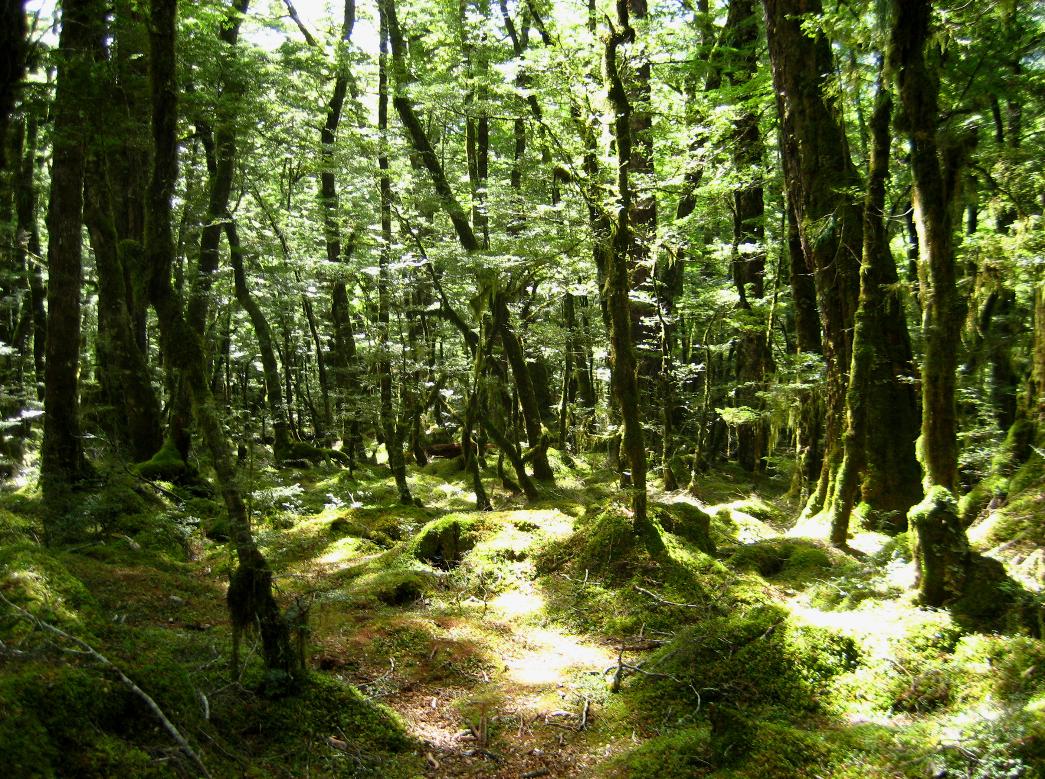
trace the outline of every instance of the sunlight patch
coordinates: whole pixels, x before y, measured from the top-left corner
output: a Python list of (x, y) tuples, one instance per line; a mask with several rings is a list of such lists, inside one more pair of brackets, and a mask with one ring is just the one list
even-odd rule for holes
[(613, 662), (607, 651), (595, 646), (581, 644), (577, 638), (547, 629), (534, 629), (526, 634), (526, 646), (521, 655), (508, 659), (506, 663), (509, 678), (522, 685), (545, 685), (562, 683), (570, 671), (582, 669), (599, 670)]
[(362, 552), (360, 539), (349, 536), (331, 543), (325, 550), (322, 555), (315, 559), (318, 564), (326, 566), (334, 566), (348, 561), (352, 558), (358, 557)]
[(491, 606), (506, 618), (515, 619), (534, 615), (543, 610), (545, 603), (543, 597), (533, 591), (525, 592), (518, 589), (500, 594), (489, 602)]

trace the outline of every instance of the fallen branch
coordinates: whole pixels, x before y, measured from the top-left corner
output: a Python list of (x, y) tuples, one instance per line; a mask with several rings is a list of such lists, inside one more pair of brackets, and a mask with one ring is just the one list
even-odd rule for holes
[(140, 688), (117, 666), (84, 641), (45, 621), (38, 618), (29, 612), (13, 603), (0, 591), (0, 599), (20, 616), (38, 628), (71, 642), (102, 665), (112, 670), (129, 690), (141, 699), (161, 723), (163, 727), (205, 778), (211, 779), (211, 775), (201, 759), (151, 696)]

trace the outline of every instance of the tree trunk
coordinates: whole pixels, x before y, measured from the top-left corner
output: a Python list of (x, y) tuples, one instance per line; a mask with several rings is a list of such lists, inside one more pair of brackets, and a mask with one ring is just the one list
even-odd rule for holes
[[(836, 98), (828, 98), (819, 85), (834, 70), (830, 47), (822, 32), (810, 37), (802, 31), (801, 16), (822, 13), (819, 0), (764, 0), (771, 62), (781, 121), (781, 148), (788, 199), (795, 214), (807, 269), (813, 273), (823, 334), (822, 343), (826, 366), (824, 455), (818, 483), (807, 504), (806, 513), (816, 513), (832, 505), (843, 455), (842, 444), (845, 422), (846, 370), (852, 360), (852, 332), (859, 291), (859, 262), (863, 241), (862, 207), (853, 193), (861, 189), (860, 178), (852, 164)], [(867, 439), (865, 488), (870, 510), (903, 511), (919, 494), (913, 478), (913, 445), (917, 415), (916, 398), (907, 389), (911, 377), (910, 350), (902, 308), (894, 296), (887, 296), (881, 306), (886, 315), (877, 316), (871, 339), (882, 348), (885, 359), (876, 364), (869, 395), (873, 414), (889, 414), (889, 425), (874, 425), (873, 436)], [(887, 284), (896, 274), (890, 263), (882, 262), (877, 284)]]
[(846, 398), (847, 426), (843, 442), (844, 454), (837, 478), (837, 485), (830, 512), (831, 522), (830, 540), (836, 546), (846, 548), (850, 518), (856, 497), (860, 472), (864, 467), (869, 418), (868, 411), (871, 372), (876, 359), (881, 359), (873, 339), (878, 311), (878, 298), (888, 293), (877, 284), (881, 265), (892, 262), (884, 219), (885, 194), (889, 168), (891, 103), (887, 84), (879, 82), (874, 112), (870, 124), (872, 139), (867, 190), (864, 211), (863, 254), (860, 276), (860, 294), (854, 325), (851, 366)]
[(97, 0), (67, 0), (63, 6), (54, 107), (54, 123), (50, 197), (47, 216), (48, 241), (48, 322), (46, 353), (44, 433), (41, 456), (41, 484), (45, 501), (51, 504), (45, 528), (49, 543), (77, 530), (63, 526), (61, 509), (67, 494), (89, 471), (81, 440), (79, 416), (80, 298), (83, 278), (81, 232), (86, 139), (90, 124), (85, 97), (93, 91), (92, 54), (105, 14)]
[(647, 516), (646, 458), (641, 422), (639, 390), (636, 359), (634, 350), (628, 267), (635, 241), (630, 226), (632, 193), (629, 177), (631, 154), (631, 105), (620, 74), (618, 55), (621, 46), (634, 40), (634, 32), (630, 27), (626, 3), (617, 3), (618, 29), (611, 29), (605, 45), (605, 72), (610, 103), (615, 113), (613, 132), (616, 142), (618, 161), (616, 222), (611, 228), (610, 240), (606, 243), (605, 278), (601, 291), (608, 315), (610, 328), (611, 385), (621, 414), (623, 430), (622, 439), (630, 470), (631, 501), (634, 531), (642, 538), (651, 539), (656, 530)]
[(262, 364), (268, 407), (273, 423), (274, 440), (273, 451), (277, 463), (293, 458), (291, 448), (290, 422), (270, 327), (264, 312), (252, 295), (247, 282), (243, 259), (243, 251), (235, 222), (230, 217), (224, 226), (230, 252), (230, 258), (234, 276), (234, 288), (237, 302), (248, 314), (257, 340)]
[(389, 161), (387, 151), (388, 113), (388, 79), (387, 62), (388, 37), (387, 22), (382, 12), (381, 16), (379, 76), (379, 118), (380, 148), (378, 160), (380, 172), (380, 200), (382, 244), (380, 248), (378, 290), (379, 295), (378, 330), (380, 401), (380, 416), (388, 459), (388, 464), (396, 482), (400, 503), (410, 505), (414, 502), (407, 482), (403, 447), (404, 431), (396, 414), (393, 401), (393, 383), (389, 331), (389, 315), (391, 298), (390, 255), (392, 244), (391, 199), (392, 195)]
[(924, 290), (923, 331), (925, 346), (922, 375), (922, 432), (920, 450), (926, 485), (942, 486), (953, 492), (958, 486), (958, 451), (955, 398), (958, 343), (964, 315), (964, 306), (958, 294), (953, 243), (953, 205), (957, 188), (957, 161), (943, 169), (936, 127), (940, 121), (938, 103), (938, 80), (926, 58), (925, 50), (929, 39), (931, 4), (925, 0), (894, 3), (893, 52), (898, 70), (899, 91), (904, 107), (910, 135), (914, 214), (929, 289)]
[(171, 282), (173, 247), (171, 231), (171, 205), (177, 176), (175, 50), (176, 0), (151, 0), (150, 51), (150, 77), (152, 100), (152, 133), (155, 152), (145, 218), (145, 259), (150, 278), (150, 300), (157, 313), (165, 353), (192, 389), (193, 405), (221, 487), (238, 562), (227, 597), (235, 634), (257, 625), (262, 639), (262, 652), (266, 667), (294, 680), (305, 673), (290, 642), (289, 629), (272, 594), (272, 573), (253, 538), (248, 514), (239, 489), (223, 426), (210, 396), (201, 338), (184, 316)]

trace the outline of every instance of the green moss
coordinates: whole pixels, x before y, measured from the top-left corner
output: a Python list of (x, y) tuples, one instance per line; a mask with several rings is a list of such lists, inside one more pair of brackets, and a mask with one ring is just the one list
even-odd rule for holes
[(702, 701), (727, 701), (734, 706), (777, 705), (800, 711), (818, 709), (831, 679), (856, 666), (860, 653), (853, 641), (845, 636), (825, 629), (791, 624), (786, 610), (776, 606), (765, 605), (706, 620), (695, 626), (683, 629), (672, 642), (652, 655), (643, 667), (646, 671), (665, 676), (636, 676), (632, 689), (639, 705), (657, 710), (661, 716), (675, 716), (690, 711)]
[(464, 554), (474, 547), (478, 540), (476, 529), (476, 519), (453, 514), (428, 522), (416, 535), (410, 547), (413, 554), (420, 560), (439, 568), (450, 569), (459, 564)]
[(438, 586), (439, 578), (429, 570), (409, 567), (388, 567), (369, 572), (353, 579), (346, 588), (347, 594), (366, 600), (375, 600), (386, 605), (401, 606), (410, 604), (419, 600)]
[(734, 776), (755, 779), (791, 779), (818, 774), (829, 775), (832, 754), (821, 734), (807, 731), (789, 725), (770, 722), (758, 722), (753, 728), (750, 750), (744, 759), (738, 763)]
[(189, 469), (178, 451), (172, 438), (167, 438), (159, 451), (148, 460), (134, 466), (134, 470), (143, 477), (151, 480), (168, 481), (177, 481), (189, 473)]
[(999, 503), (1005, 499), (1009, 490), (1009, 479), (999, 474), (992, 474), (978, 483), (967, 493), (960, 500), (958, 505), (959, 515), (964, 526), (968, 527), (985, 511), (992, 502)]
[(298, 441), (290, 441), (281, 451), (275, 453), (280, 464), (307, 463), (317, 465), (323, 462), (335, 462), (346, 466), (351, 464), (351, 460), (346, 453), (326, 447), (317, 446), (308, 442)]
[(255, 734), (256, 750), (262, 751), (252, 761), (265, 771), (285, 775), (305, 775), (307, 765), (313, 775), (393, 777), (419, 776), (421, 767), (403, 723), (392, 710), (368, 700), (356, 689), (318, 672), (313, 675), (299, 694), (277, 700), (253, 699), (247, 704), (233, 700), (216, 712), (216, 716), (233, 718), (225, 726), (236, 731)]
[(31, 662), (7, 666), (0, 680), (0, 700), (4, 701), (4, 716), (0, 718), (0, 742), (3, 746), (5, 774), (13, 776), (64, 776), (93, 777), (128, 776), (156, 777), (174, 775), (173, 769), (155, 761), (135, 742), (143, 737), (152, 738), (153, 720), (126, 688), (95, 670), (54, 664), (41, 665)]
[(709, 768), (710, 748), (708, 727), (700, 726), (681, 730), (654, 738), (600, 767), (600, 775), (625, 779), (661, 779), (665, 777), (680, 777), (697, 776)]
[(661, 503), (655, 504), (651, 513), (660, 523), (663, 529), (688, 541), (707, 554), (715, 554), (716, 546), (711, 533), (711, 517), (697, 506), (682, 501), (669, 504)]
[(743, 570), (754, 570), (764, 577), (772, 577), (784, 575), (793, 578), (807, 578), (814, 575), (820, 575), (832, 567), (832, 560), (825, 548), (816, 542), (799, 539), (770, 539), (745, 545), (735, 551), (729, 561), (733, 567)]
[[(80, 628), (82, 620), (82, 612), (89, 611), (96, 607), (94, 600), (82, 582), (70, 573), (58, 554), (28, 542), (0, 548), (0, 586), (9, 600), (41, 619), (69, 628)], [(23, 633), (29, 630), (28, 624), (6, 611), (0, 621), (0, 631), (9, 635), (13, 629)]]
[(574, 532), (566, 538), (548, 545), (538, 558), (538, 570), (545, 572), (556, 570), (569, 563), (573, 569), (582, 572), (587, 571), (590, 576), (616, 578), (626, 577), (642, 560), (642, 545), (635, 535), (631, 519), (621, 511), (612, 507), (593, 517), (586, 516), (576, 523)]

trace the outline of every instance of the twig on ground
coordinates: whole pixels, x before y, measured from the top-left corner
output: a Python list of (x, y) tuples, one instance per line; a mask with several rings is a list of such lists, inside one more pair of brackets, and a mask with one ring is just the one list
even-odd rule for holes
[(634, 588), (638, 591), (651, 597), (658, 602), (667, 605), (686, 608), (698, 608), (702, 609), (706, 608), (703, 604), (694, 604), (678, 602), (664, 598), (649, 590), (634, 584)]

